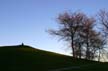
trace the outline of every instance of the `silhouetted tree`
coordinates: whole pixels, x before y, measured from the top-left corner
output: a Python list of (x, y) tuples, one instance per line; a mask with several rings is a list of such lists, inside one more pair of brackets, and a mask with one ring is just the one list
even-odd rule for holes
[[(98, 25), (102, 27), (99, 27), (100, 32), (101, 31), (102, 37), (103, 38), (102, 41), (103, 39), (102, 45), (99, 50), (99, 56), (98, 61), (100, 61), (100, 56), (103, 49), (104, 48), (108, 47), (106, 46), (107, 44), (108, 38), (107, 40), (108, 36), (108, 11), (103, 9), (101, 9), (97, 15), (98, 16), (97, 20), (98, 20), (97, 26)], [(100, 30), (100, 29), (101, 29), (101, 30)]]
[(98, 14), (98, 16), (99, 24), (102, 25), (102, 30), (106, 36), (107, 34), (108, 36), (108, 12), (105, 10), (100, 10)]
[(60, 39), (63, 39), (69, 42), (70, 42), (73, 54), (73, 57), (77, 58), (75, 57), (77, 57), (76, 54), (76, 50), (77, 52), (75, 45), (75, 40), (77, 37), (77, 29), (78, 31), (79, 27), (82, 23), (84, 18), (85, 18), (85, 14), (84, 14), (80, 12), (69, 13), (65, 12), (67, 13), (60, 14), (58, 17), (58, 19), (59, 23), (58, 23), (60, 26), (58, 30), (49, 30), (49, 33), (52, 35), (56, 35), (60, 37)]
[(86, 56), (86, 59), (90, 59), (91, 55), (93, 55), (91, 51), (89, 50), (91, 49), (90, 44), (90, 38), (92, 37), (94, 30), (93, 29), (94, 25), (93, 27), (95, 20), (92, 18), (85, 18), (84, 23), (83, 21), (84, 25), (83, 23), (82, 33), (84, 42), (86, 45), (85, 44), (86, 50), (86, 54), (85, 52)]
[[(72, 43), (69, 44), (71, 44), (73, 55), (73, 57), (77, 58), (81, 58), (83, 52), (82, 51), (84, 47), (84, 43), (86, 43), (86, 57), (88, 57), (88, 56), (90, 57), (88, 54), (93, 53), (89, 51), (90, 46), (89, 43), (90, 40), (89, 39), (93, 33), (90, 31), (95, 31), (91, 29), (93, 29), (93, 25), (95, 21), (93, 18), (87, 16), (83, 13), (79, 12), (73, 12), (75, 13), (70, 13), (72, 14), (68, 13), (60, 14), (58, 18), (60, 26), (61, 27), (57, 30), (49, 30), (49, 32), (50, 34), (59, 36), (61, 39), (65, 39), (67, 41)], [(82, 38), (82, 33), (83, 35), (84, 38)]]
[[(66, 12), (64, 13), (59, 15), (57, 19), (59, 23), (57, 24), (59, 24), (59, 28), (56, 30), (57, 29), (52, 29), (48, 30), (48, 34), (49, 33), (52, 35), (58, 36), (61, 39), (66, 41), (71, 45), (73, 57), (76, 58), (83, 58), (81, 57), (91, 60), (95, 58), (97, 54), (96, 52), (100, 53), (100, 51), (103, 47), (103, 41), (101, 36), (100, 38), (101, 34), (102, 33), (100, 33), (95, 30), (94, 29), (96, 21), (94, 18), (88, 16), (81, 12), (76, 12), (70, 13)], [(99, 54), (99, 58), (100, 58), (100, 54)]]

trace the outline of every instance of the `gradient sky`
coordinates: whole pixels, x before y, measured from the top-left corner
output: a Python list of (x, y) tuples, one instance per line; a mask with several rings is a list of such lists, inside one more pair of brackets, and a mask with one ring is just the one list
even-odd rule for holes
[(41, 49), (56, 52), (60, 53), (64, 53), (69, 54), (69, 53), (66, 47), (67, 46), (64, 42), (64, 45), (63, 42), (59, 42), (58, 39), (51, 36), (46, 32), (45, 31), (45, 30), (58, 27), (57, 26), (57, 22), (56, 19), (58, 15), (58, 14), (62, 13), (66, 11), (72, 11), (80, 10), (88, 14), (92, 15), (99, 11), (99, 9), (104, 9), (108, 10), (108, 0), (0, 0), (0, 46), (9, 45), (17, 45), (22, 43), (23, 42), (24, 44), (32, 46)]

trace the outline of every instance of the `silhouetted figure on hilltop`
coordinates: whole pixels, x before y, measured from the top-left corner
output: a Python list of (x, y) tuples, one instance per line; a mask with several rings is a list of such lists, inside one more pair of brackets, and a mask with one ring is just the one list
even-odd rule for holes
[(24, 46), (24, 43), (22, 43), (21, 46)]

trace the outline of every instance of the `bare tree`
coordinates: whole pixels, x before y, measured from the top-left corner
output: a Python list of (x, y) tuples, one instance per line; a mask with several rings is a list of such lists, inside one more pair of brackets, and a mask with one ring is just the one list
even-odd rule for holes
[(90, 39), (94, 33), (93, 29), (94, 25), (93, 27), (95, 20), (91, 18), (88, 19), (85, 19), (84, 24), (83, 30), (84, 38), (86, 46), (86, 59), (90, 59), (90, 55), (93, 55), (91, 53), (93, 52), (90, 52)]
[(100, 10), (98, 14), (98, 20), (100, 25), (102, 25), (102, 28), (101, 28), (105, 35), (108, 35), (108, 11), (104, 10)]
[(49, 30), (49, 33), (52, 35), (56, 35), (60, 37), (60, 39), (63, 39), (69, 42), (71, 45), (73, 56), (74, 58), (78, 57), (76, 55), (75, 39), (77, 36), (77, 32), (79, 28), (79, 27), (82, 23), (84, 18), (85, 18), (85, 14), (84, 14), (80, 12), (69, 13), (65, 12), (65, 13), (59, 15), (58, 18), (59, 24), (60, 26), (58, 30)]
[(90, 17), (89, 17), (83, 13), (81, 12), (76, 12), (70, 13), (66, 12), (64, 13), (59, 15), (57, 19), (58, 21), (59, 28), (57, 29), (52, 29), (48, 30), (48, 33), (52, 35), (57, 36), (61, 39), (66, 41), (71, 45), (73, 57), (76, 58), (81, 58), (85, 56), (86, 59), (90, 60), (94, 59), (97, 53), (96, 53), (99, 49), (100, 51), (103, 45), (102, 37), (100, 37), (101, 33), (99, 33), (95, 30), (94, 29), (95, 24), (96, 20), (94, 18)]
[(104, 9), (101, 9), (97, 15), (98, 17), (97, 21), (98, 20), (97, 26), (98, 25), (102, 26), (98, 29), (102, 29), (99, 31), (101, 31), (102, 37), (103, 39), (101, 40), (103, 40), (102, 45), (99, 50), (99, 56), (98, 61), (100, 61), (100, 57), (102, 50), (106, 50), (102, 48), (106, 48), (107, 43), (108, 39), (107, 40), (108, 36), (108, 11)]

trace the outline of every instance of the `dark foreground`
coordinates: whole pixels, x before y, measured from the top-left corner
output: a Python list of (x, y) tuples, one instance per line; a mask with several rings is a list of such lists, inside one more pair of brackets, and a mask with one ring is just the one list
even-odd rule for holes
[(54, 53), (50, 52), (37, 49), (35, 49), (29, 46), (19, 45), (17, 46), (8, 46), (0, 47), (0, 71), (54, 71), (56, 70), (61, 71), (59, 70), (64, 71), (108, 71), (108, 63), (103, 63), (92, 61), (85, 60), (81, 59), (74, 59), (71, 57), (67, 56)]

